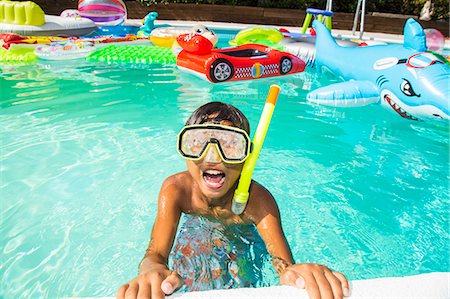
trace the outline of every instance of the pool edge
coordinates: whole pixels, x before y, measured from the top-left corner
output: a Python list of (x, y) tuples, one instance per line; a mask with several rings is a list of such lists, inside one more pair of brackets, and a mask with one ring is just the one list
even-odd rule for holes
[[(442, 298), (450, 298), (450, 272), (433, 272), (431, 273), (400, 277), (380, 278), (374, 279), (350, 281), (351, 293), (350, 298), (354, 299), (359, 298), (369, 299), (367, 298), (406, 298), (410, 299), (419, 298), (431, 298), (435, 299)], [(165, 298), (200, 299), (210, 298), (213, 299), (227, 298), (252, 299), (264, 299), (289, 298), (304, 299), (308, 298), (306, 291), (287, 286), (274, 286), (272, 287), (232, 289), (228, 290), (216, 290), (175, 294)], [(73, 297), (68, 299), (95, 299), (92, 297)], [(96, 299), (112, 299), (115, 297), (97, 297)]]

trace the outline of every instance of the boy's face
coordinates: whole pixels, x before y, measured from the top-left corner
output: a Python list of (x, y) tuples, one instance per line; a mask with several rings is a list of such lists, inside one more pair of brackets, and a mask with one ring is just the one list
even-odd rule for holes
[[(241, 173), (243, 167), (243, 163), (237, 164), (230, 164), (222, 162), (219, 157), (220, 162), (214, 162), (211, 160), (207, 161), (207, 154), (204, 158), (197, 161), (186, 160), (187, 169), (198, 185), (203, 195), (211, 199), (218, 199), (223, 197), (233, 188)], [(211, 146), (210, 151), (216, 149)]]
[[(200, 160), (186, 160), (187, 169), (198, 185), (203, 195), (210, 199), (218, 199), (224, 197), (233, 188), (241, 173), (243, 166), (243, 162), (238, 164), (230, 164), (223, 161), (216, 146), (211, 144), (203, 156)], [(232, 126), (232, 123), (228, 121), (224, 121), (220, 125)]]

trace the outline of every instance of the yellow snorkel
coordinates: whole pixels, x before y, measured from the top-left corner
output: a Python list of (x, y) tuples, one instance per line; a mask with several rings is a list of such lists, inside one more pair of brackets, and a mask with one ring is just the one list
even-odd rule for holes
[(252, 143), (253, 143), (253, 148), (251, 153), (244, 163), (243, 169), (240, 176), (239, 183), (234, 195), (232, 206), (232, 211), (237, 215), (241, 214), (245, 209), (249, 196), (249, 186), (250, 188), (252, 174), (258, 158), (270, 123), (277, 99), (280, 89), (280, 87), (276, 85), (271, 85), (268, 96), (256, 130)]

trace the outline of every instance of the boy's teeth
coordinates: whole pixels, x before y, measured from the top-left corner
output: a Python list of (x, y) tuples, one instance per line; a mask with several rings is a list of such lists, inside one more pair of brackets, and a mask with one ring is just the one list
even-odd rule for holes
[(213, 175), (218, 175), (223, 173), (222, 171), (214, 170), (206, 170), (205, 173)]

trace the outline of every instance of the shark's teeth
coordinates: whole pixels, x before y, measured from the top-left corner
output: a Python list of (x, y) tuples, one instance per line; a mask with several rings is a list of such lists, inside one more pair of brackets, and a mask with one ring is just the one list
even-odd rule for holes
[(407, 112), (396, 103), (387, 95), (385, 95), (384, 98), (389, 105), (401, 116), (404, 118), (405, 118), (413, 120), (418, 120), (418, 119)]

